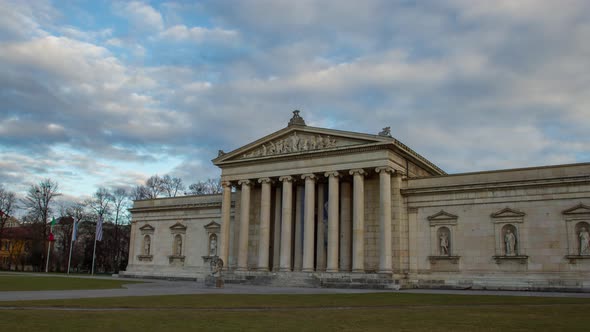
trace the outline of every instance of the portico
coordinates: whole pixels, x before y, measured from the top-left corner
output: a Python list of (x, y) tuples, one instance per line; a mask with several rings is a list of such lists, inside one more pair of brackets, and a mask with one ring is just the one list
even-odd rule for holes
[[(330, 273), (343, 272), (365, 273), (369, 271), (390, 274), (396, 269), (392, 264), (392, 202), (401, 197), (400, 187), (392, 190), (391, 177), (403, 177), (408, 173), (410, 164), (414, 166), (413, 171), (430, 175), (443, 173), (442, 171), (391, 137), (386, 129), (378, 135), (360, 134), (306, 126), (302, 117), (296, 112), (286, 128), (252, 143), (228, 153), (221, 152), (213, 162), (222, 169), (222, 180), (224, 184), (224, 197), (230, 193), (231, 187), (236, 192), (239, 202), (232, 234), (224, 228), (220, 239), (221, 257), (226, 263), (226, 270), (237, 271), (326, 272)], [(222, 201), (222, 220), (228, 220), (230, 199)], [(238, 239), (238, 245), (231, 248), (232, 240)]]

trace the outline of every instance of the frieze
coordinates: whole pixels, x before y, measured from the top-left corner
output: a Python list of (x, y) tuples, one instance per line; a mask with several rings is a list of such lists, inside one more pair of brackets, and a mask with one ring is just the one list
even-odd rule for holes
[(242, 159), (249, 158), (269, 156), (292, 153), (329, 149), (332, 148), (337, 147), (338, 143), (337, 139), (333, 136), (316, 134), (315, 135), (303, 134), (295, 132), (285, 138), (272, 141), (264, 144), (258, 148), (242, 155)]

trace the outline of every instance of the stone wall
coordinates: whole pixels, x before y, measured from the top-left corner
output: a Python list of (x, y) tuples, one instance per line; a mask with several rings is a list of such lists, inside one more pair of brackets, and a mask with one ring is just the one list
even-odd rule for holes
[[(571, 245), (579, 247), (576, 241), (580, 234), (575, 225), (590, 219), (590, 164), (574, 165), (476, 173), (407, 180), (407, 188), (403, 192), (407, 201), (410, 226), (410, 271), (409, 278), (414, 284), (453, 285), (459, 287), (534, 289), (555, 288), (590, 288), (590, 256), (571, 255), (580, 249), (571, 250)], [(444, 226), (450, 233), (450, 255), (441, 255), (439, 231)], [(509, 229), (516, 235), (514, 253), (507, 253), (506, 234)]]

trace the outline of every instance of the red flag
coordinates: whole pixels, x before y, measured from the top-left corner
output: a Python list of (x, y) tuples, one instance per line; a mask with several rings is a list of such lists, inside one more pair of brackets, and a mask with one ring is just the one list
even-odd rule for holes
[(51, 241), (55, 241), (55, 239), (54, 234), (50, 232), (49, 234), (48, 241), (53, 242)]

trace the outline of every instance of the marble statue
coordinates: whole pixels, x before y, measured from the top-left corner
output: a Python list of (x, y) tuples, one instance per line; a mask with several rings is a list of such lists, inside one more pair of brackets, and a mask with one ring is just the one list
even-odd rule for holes
[(215, 235), (214, 234), (211, 238), (210, 242), (209, 255), (210, 256), (217, 256), (217, 239)]
[(147, 234), (146, 237), (144, 239), (144, 255), (150, 255), (151, 245), (151, 240), (149, 236)]
[(384, 136), (391, 137), (391, 129), (388, 125), (388, 127), (383, 128), (381, 132), (378, 133), (379, 136)]
[(516, 255), (515, 248), (516, 242), (516, 238), (514, 234), (510, 229), (507, 229), (504, 237), (505, 247), (505, 255), (508, 256), (512, 256)]
[(449, 242), (448, 235), (446, 232), (442, 232), (442, 233), (440, 236), (440, 254), (441, 256), (445, 256), (449, 255)]
[(582, 227), (579, 232), (580, 246), (579, 254), (582, 255), (590, 255), (590, 235), (586, 228), (587, 227)]
[(175, 255), (177, 256), (181, 256), (182, 254), (182, 239), (180, 235), (177, 235), (175, 239)]

